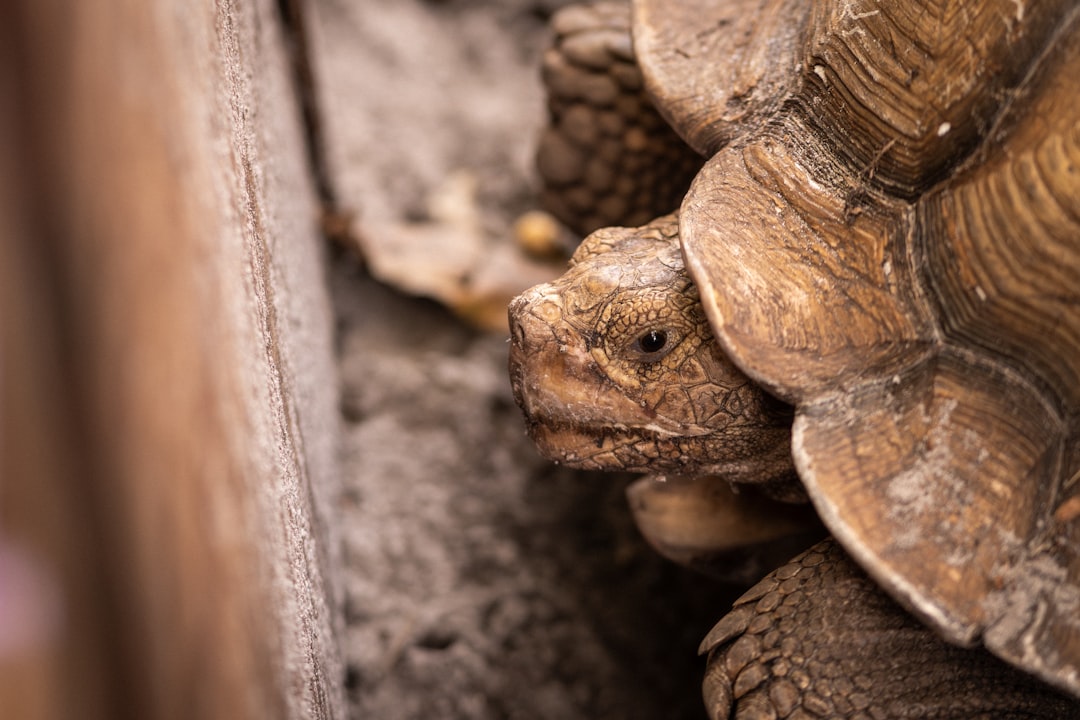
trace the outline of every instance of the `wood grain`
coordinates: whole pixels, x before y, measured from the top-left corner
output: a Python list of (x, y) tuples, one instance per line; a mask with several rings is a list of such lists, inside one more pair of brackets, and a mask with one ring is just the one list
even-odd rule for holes
[[(0, 8), (1, 79), (0, 126), (11, 161), (0, 166), (0, 318), (0, 552), (24, 558), (33, 580), (23, 589), (49, 612), (23, 645), (0, 652), (0, 705), (6, 718), (341, 718), (341, 672), (333, 637), (337, 616), (328, 502), (335, 478), (336, 409), (328, 308), (315, 225), (316, 212), (277, 11), (272, 2), (182, 3), (158, 0), (144, 3), (15, 2)], [(24, 617), (0, 616), (9, 629)]]

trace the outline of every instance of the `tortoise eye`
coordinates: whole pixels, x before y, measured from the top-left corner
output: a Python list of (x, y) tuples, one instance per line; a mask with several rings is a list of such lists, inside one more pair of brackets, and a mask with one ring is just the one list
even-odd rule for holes
[(653, 329), (644, 333), (636, 339), (633, 345), (633, 349), (647, 356), (651, 356), (648, 359), (652, 360), (659, 359), (656, 355), (668, 349), (669, 343), (668, 333), (664, 330), (660, 329)]

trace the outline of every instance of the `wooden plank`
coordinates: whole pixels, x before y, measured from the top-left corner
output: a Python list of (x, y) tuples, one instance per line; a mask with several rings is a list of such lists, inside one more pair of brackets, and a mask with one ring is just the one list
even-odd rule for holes
[(336, 388), (316, 207), (278, 14), (274, 2), (25, 2), (0, 6), (0, 131), (10, 152), (0, 172), (0, 589), (28, 603), (1, 606), (0, 635), (0, 704), (7, 718), (342, 718), (341, 673), (334, 637), (339, 620), (329, 502), (335, 480)]

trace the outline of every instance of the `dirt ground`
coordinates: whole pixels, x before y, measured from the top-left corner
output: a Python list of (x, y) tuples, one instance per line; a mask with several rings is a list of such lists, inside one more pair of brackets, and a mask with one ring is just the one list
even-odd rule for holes
[[(531, 156), (544, 111), (537, 67), (547, 37), (546, 20), (558, 3), (541, 0), (316, 0), (307, 18), (328, 181), (341, 208), (354, 213), (353, 233), (365, 244), (333, 253), (332, 284), (339, 326), (346, 491), (344, 499), (347, 684), (353, 717), (389, 720), (412, 718), (701, 719), (697, 643), (728, 607), (733, 592), (672, 565), (651, 552), (634, 528), (622, 494), (628, 478), (567, 471), (540, 459), (525, 436), (506, 373), (506, 333), (475, 329), (425, 295), (424, 277), (462, 261), (478, 266), (510, 248), (510, 223), (536, 201)], [(383, 274), (376, 254), (419, 242), (423, 250), (403, 277)], [(505, 270), (500, 278), (522, 287), (534, 281), (528, 274)], [(442, 275), (462, 277), (457, 265)]]

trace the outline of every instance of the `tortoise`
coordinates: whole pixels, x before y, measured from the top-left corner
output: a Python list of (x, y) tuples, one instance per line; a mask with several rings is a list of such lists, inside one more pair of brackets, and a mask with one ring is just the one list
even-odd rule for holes
[[(701, 644), (709, 656), (703, 690), (711, 717), (1080, 717), (1080, 132), (1080, 5), (1074, 3), (787, 0), (634, 0), (632, 17), (618, 5), (568, 9), (554, 19), (559, 46), (544, 59), (554, 125), (541, 142), (540, 168), (554, 212), (592, 234), (583, 241), (563, 278), (527, 291), (511, 302), (510, 378), (530, 435), (544, 455), (569, 466), (654, 473), (630, 489), (647, 537), (683, 561), (802, 531), (809, 525), (773, 508), (808, 500), (831, 536), (749, 589)], [(618, 226), (644, 212), (660, 217), (639, 227)], [(753, 522), (725, 524), (749, 506)], [(672, 142), (672, 130), (699, 159)], [(632, 24), (633, 44), (619, 33)]]

